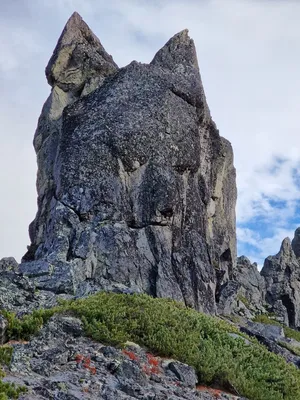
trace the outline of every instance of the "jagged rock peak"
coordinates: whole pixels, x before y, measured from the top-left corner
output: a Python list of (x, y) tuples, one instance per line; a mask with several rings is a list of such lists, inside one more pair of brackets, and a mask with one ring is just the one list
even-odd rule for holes
[[(156, 297), (168, 297), (183, 301), (189, 306), (212, 313), (216, 311), (216, 289), (229, 279), (235, 266), (236, 250), (235, 217), (236, 187), (231, 144), (221, 137), (209, 113), (199, 72), (195, 47), (186, 30), (182, 31), (169, 40), (148, 65), (134, 62), (119, 70), (103, 53), (104, 49), (76, 13), (67, 24), (51, 59), (48, 69), (54, 86), (48, 106), (44, 107), (36, 134), (35, 147), (38, 154), (38, 213), (30, 228), (31, 245), (20, 266), (20, 272), (35, 280), (37, 288), (60, 293), (70, 293), (79, 296), (102, 289), (131, 292), (145, 292)], [(98, 74), (104, 77), (106, 83), (90, 82)], [(115, 75), (111, 78), (103, 76), (108, 72)]]
[(198, 69), (198, 63), (196, 49), (193, 40), (189, 37), (187, 28), (186, 29), (174, 35), (156, 54), (151, 64), (155, 65), (159, 65), (163, 67), (178, 71), (178, 66), (189, 66)]
[(49, 84), (53, 87), (56, 83), (63, 91), (78, 90), (82, 89), (87, 79), (93, 76), (99, 76), (106, 77), (117, 71), (118, 67), (111, 56), (105, 50), (98, 38), (90, 29), (77, 12), (74, 12), (65, 26), (52, 55), (46, 68), (46, 76)]
[(204, 91), (199, 70), (197, 55), (194, 41), (189, 37), (187, 28), (173, 36), (156, 54), (150, 64), (154, 66), (169, 70), (173, 73), (178, 75), (178, 81), (185, 79), (186, 83), (189, 88), (188, 92), (183, 90), (176, 82), (173, 85), (172, 91), (176, 94), (182, 97), (192, 105), (201, 110), (200, 116), (204, 123), (211, 123), (211, 118)]
[(280, 251), (277, 255), (267, 257), (262, 268), (261, 273), (265, 280), (266, 284), (266, 302), (272, 307), (272, 311), (280, 317), (283, 322), (290, 326), (300, 328), (300, 266), (292, 248), (290, 238), (285, 238), (282, 243)]
[(292, 246), (292, 248), (297, 258), (300, 257), (300, 227), (299, 227), (295, 230), (294, 237), (291, 244)]
[(295, 257), (294, 251), (293, 251), (290, 238), (288, 237), (286, 237), (282, 242), (280, 250), (280, 254), (284, 256), (290, 257), (291, 258)]

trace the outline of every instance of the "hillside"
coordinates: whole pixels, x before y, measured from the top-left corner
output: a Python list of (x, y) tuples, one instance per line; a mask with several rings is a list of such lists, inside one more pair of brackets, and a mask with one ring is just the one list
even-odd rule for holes
[(67, 22), (46, 68), (46, 78), (52, 90), (42, 109), (34, 138), (38, 169), (37, 177), (38, 211), (29, 228), (31, 244), (19, 265), (12, 256), (0, 260), (0, 399), (125, 399), (161, 400), (165, 399), (300, 400), (300, 243), (298, 228), (292, 242), (285, 238), (277, 255), (267, 257), (261, 272), (244, 256), (236, 258), (236, 177), (231, 144), (221, 136), (211, 116), (201, 79), (194, 42), (185, 30), (174, 35), (156, 54), (149, 65), (134, 61), (120, 69), (76, 11)]

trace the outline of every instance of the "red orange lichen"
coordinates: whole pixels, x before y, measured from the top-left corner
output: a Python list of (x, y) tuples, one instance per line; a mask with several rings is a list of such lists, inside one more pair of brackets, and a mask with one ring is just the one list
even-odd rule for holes
[(92, 374), (96, 374), (96, 368), (95, 366), (91, 366), (91, 361), (90, 357), (84, 356), (81, 354), (76, 354), (75, 359), (77, 365), (81, 365), (84, 368), (89, 370)]

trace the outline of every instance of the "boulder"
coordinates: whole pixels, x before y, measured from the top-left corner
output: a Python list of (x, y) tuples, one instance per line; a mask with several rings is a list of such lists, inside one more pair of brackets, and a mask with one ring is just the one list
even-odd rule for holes
[(14, 257), (5, 257), (0, 260), (0, 273), (4, 271), (18, 271), (18, 264)]
[(198, 381), (197, 375), (196, 374), (194, 368), (191, 367), (187, 365), (176, 361), (173, 361), (168, 364), (168, 367), (175, 375), (183, 385), (189, 387), (194, 388), (196, 385)]
[(271, 340), (277, 341), (283, 338), (284, 338), (284, 334), (283, 327), (281, 326), (267, 324), (259, 323), (248, 321), (247, 324), (246, 328), (242, 329), (251, 336), (262, 337)]

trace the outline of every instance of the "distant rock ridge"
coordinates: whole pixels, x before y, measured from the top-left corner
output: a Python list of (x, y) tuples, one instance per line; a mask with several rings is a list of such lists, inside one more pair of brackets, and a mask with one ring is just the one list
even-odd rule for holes
[(236, 252), (235, 214), (236, 194), (235, 174), (231, 144), (221, 137), (211, 117), (202, 85), (194, 42), (186, 29), (172, 37), (155, 56), (150, 64), (134, 62), (120, 69), (79, 15), (74, 13), (66, 25), (46, 69), (47, 79), (52, 89), (40, 116), (34, 140), (38, 166), (37, 186), (38, 198), (38, 212), (29, 229), (31, 244), (19, 268), (20, 272), (34, 282), (37, 289), (80, 296), (102, 289), (130, 292), (144, 292), (154, 296), (174, 298), (202, 311), (215, 313), (220, 288), (234, 275)]
[(256, 314), (267, 313), (276, 317), (277, 321), (294, 328), (300, 329), (300, 228), (297, 227), (292, 243), (289, 238), (285, 238), (282, 242), (280, 250), (276, 255), (267, 257), (264, 262), (263, 269), (259, 272), (256, 265), (251, 263), (245, 256), (239, 257), (231, 280), (227, 282), (221, 287), (218, 308), (220, 314), (228, 315), (232, 314), (243, 315), (248, 318), (253, 318)]
[[(300, 327), (300, 265), (292, 247), (291, 242), (289, 238), (285, 238), (282, 243), (280, 251), (277, 255), (268, 257), (265, 261), (261, 274), (264, 278), (266, 283), (266, 302), (272, 306), (272, 311), (281, 317), (284, 323), (293, 327)], [(295, 235), (297, 235), (297, 231), (296, 229)]]

